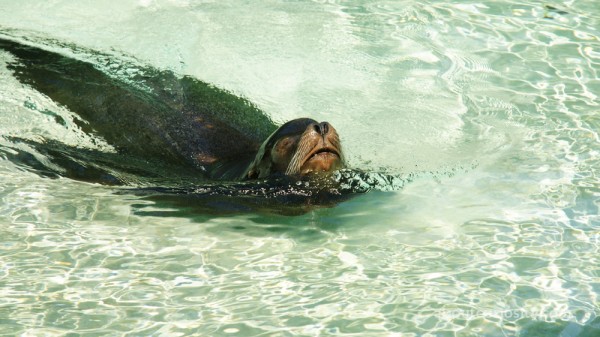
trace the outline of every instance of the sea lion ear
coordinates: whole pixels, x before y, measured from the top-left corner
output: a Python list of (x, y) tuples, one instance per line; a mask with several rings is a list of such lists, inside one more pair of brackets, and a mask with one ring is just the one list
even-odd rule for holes
[(263, 158), (258, 158), (252, 163), (250, 165), (241, 179), (255, 179), (267, 177), (270, 173), (271, 164), (269, 158), (261, 157)]
[(270, 153), (272, 145), (271, 144), (271, 140), (278, 131), (278, 129), (270, 136), (263, 142), (256, 155), (255, 158), (246, 170), (240, 179), (255, 179), (267, 177), (271, 172), (271, 166), (272, 166)]
[(259, 171), (258, 173), (253, 167), (249, 169), (245, 175), (244, 179), (257, 179), (259, 175)]
[(256, 164), (256, 163), (252, 165), (252, 166), (249, 170), (247, 175), (247, 179), (256, 179), (263, 178), (267, 177), (270, 173), (271, 164), (269, 158), (263, 158), (260, 162)]

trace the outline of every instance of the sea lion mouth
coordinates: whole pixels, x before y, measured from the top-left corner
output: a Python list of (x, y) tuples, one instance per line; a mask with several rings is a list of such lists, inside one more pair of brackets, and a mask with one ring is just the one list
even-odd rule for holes
[(336, 148), (328, 147), (323, 147), (317, 149), (310, 154), (309, 155), (306, 161), (310, 160), (316, 157), (321, 156), (332, 155), (337, 157), (339, 159), (340, 155)]
[(301, 166), (300, 170), (300, 174), (306, 174), (312, 172), (330, 172), (336, 169), (341, 166), (341, 156), (339, 150), (333, 147), (329, 146), (323, 146), (316, 148), (307, 155), (305, 160)]

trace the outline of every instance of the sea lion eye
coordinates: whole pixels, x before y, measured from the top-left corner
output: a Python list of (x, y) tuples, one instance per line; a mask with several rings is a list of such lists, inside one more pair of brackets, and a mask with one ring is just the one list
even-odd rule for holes
[(276, 147), (278, 151), (283, 151), (287, 150), (290, 146), (292, 146), (294, 142), (293, 141), (290, 137), (286, 137), (277, 142)]
[(290, 161), (295, 151), (295, 145), (297, 142), (297, 137), (284, 137), (277, 142), (272, 149), (271, 154), (271, 161), (275, 170), (273, 171), (285, 172)]

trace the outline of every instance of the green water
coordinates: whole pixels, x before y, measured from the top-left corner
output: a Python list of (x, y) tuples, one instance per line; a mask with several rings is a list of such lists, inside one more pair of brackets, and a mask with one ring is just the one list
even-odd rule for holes
[[(212, 216), (188, 207), (156, 203), (107, 187), (62, 179), (42, 178), (21, 165), (0, 158), (0, 335), (15, 336), (467, 336), (600, 336), (600, 170), (600, 74), (600, 7), (593, 1), (540, 2), (286, 1), (112, 1), (109, 6), (89, 1), (0, 1), (0, 31), (27, 38), (49, 38), (193, 76), (250, 99), (279, 123), (302, 115), (331, 122), (340, 133), (350, 166), (393, 174), (434, 171), (446, 173), (419, 178), (400, 191), (368, 193), (335, 206), (292, 217), (259, 214)], [(89, 148), (110, 149), (110, 145), (69, 125), (58, 123), (56, 117), (73, 113), (20, 83), (5, 69), (10, 56), (0, 51), (0, 150), (13, 146), (8, 136), (54, 139)]]

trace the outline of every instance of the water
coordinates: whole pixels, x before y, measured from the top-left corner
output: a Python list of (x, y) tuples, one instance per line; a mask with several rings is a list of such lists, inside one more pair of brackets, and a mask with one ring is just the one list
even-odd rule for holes
[[(436, 171), (444, 174), (423, 175), (399, 191), (373, 191), (337, 205), (294, 217), (259, 213), (225, 216), (209, 215), (190, 206), (155, 202), (108, 187), (62, 179), (46, 179), (9, 160), (0, 160), (0, 335), (43, 336), (177, 336), (190, 335), (267, 336), (312, 335), (406, 336), (600, 336), (600, 237), (599, 128), (600, 10), (594, 1), (538, 2), (362, 2), (307, 1), (283, 2), (204, 1), (123, 1), (104, 6), (94, 2), (52, 1), (0, 1), (0, 28), (20, 36), (48, 38), (199, 78), (250, 99), (279, 123), (302, 115), (330, 122), (339, 130), (350, 165), (367, 170), (395, 174)], [(6, 69), (7, 54), (0, 55), (0, 147), (13, 146), (5, 136), (54, 138), (78, 146), (110, 150), (110, 145), (57, 121), (55, 115), (68, 116), (70, 112), (27, 87), (21, 86)]]

